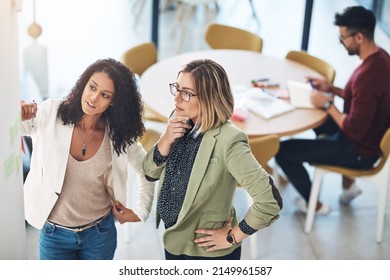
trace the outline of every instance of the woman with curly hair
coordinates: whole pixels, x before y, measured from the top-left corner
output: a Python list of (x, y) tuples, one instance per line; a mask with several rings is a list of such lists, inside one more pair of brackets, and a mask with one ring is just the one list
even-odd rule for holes
[[(116, 237), (115, 216), (120, 220), (125, 217), (127, 222), (145, 221), (149, 215), (154, 193), (153, 184), (145, 180), (142, 168), (142, 161), (146, 153), (138, 141), (145, 130), (142, 119), (143, 107), (135, 76), (126, 66), (113, 59), (103, 59), (95, 62), (86, 69), (68, 95), (64, 100), (50, 99), (46, 100), (39, 106), (35, 103), (21, 102), (22, 120), (22, 134), (32, 137), (33, 149), (29, 174), (24, 184), (25, 212), (26, 220), (40, 231), (39, 249), (41, 259), (113, 259), (117, 244)], [(129, 164), (137, 175), (139, 187), (137, 205), (125, 212), (118, 210), (126, 200), (126, 194)]]

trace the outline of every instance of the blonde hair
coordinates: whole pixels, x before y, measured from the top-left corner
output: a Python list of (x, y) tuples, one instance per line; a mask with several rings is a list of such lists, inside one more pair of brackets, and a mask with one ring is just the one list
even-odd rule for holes
[(182, 70), (178, 73), (190, 73), (195, 85), (195, 90), (199, 104), (199, 115), (198, 122), (200, 125), (199, 132), (203, 133), (209, 129), (218, 127), (230, 119), (233, 113), (234, 103), (230, 85), (227, 74), (221, 65), (209, 59), (197, 59), (199, 60), (194, 60), (183, 66)]

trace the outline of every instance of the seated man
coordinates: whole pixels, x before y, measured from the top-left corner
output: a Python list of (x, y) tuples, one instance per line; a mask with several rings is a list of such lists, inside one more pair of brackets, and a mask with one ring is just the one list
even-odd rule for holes
[[(294, 139), (281, 142), (280, 150), (276, 156), (276, 161), (293, 185), (303, 197), (296, 200), (296, 204), (302, 212), (306, 212), (312, 184), (303, 163), (332, 165), (360, 169), (371, 168), (381, 155), (379, 144), (390, 123), (390, 89), (389, 85), (390, 75), (390, 56), (386, 51), (375, 44), (374, 35), (376, 20), (373, 13), (360, 6), (346, 8), (342, 14), (336, 13), (334, 22), (339, 28), (340, 35), (339, 39), (350, 55), (358, 55), (363, 62), (352, 74), (344, 89), (338, 88), (324, 80), (309, 78), (313, 86), (317, 89), (312, 95), (312, 103), (316, 106), (325, 110), (330, 116), (330, 120), (314, 131), (319, 135), (325, 133), (328, 137), (317, 137), (317, 139)], [(343, 178), (343, 192), (340, 198), (341, 203), (347, 204), (355, 197), (361, 193), (353, 178)], [(344, 99), (344, 107), (341, 113), (333, 103), (334, 94)], [(329, 214), (330, 208), (319, 201), (316, 209), (318, 214)]]

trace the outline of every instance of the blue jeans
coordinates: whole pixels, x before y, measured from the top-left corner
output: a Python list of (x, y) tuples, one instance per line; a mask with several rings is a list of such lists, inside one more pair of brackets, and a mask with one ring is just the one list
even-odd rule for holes
[(40, 233), (39, 247), (41, 260), (112, 260), (117, 246), (117, 233), (115, 225), (115, 219), (112, 213), (111, 213), (97, 224), (92, 227), (80, 232), (75, 232), (71, 230), (61, 228), (46, 222)]
[[(379, 157), (367, 158), (360, 156), (349, 140), (339, 130), (332, 135), (326, 138), (313, 140), (309, 139), (294, 139), (281, 142), (279, 151), (275, 158), (277, 163), (282, 169), (288, 179), (307, 202), (309, 199), (312, 184), (308, 173), (303, 164), (304, 163), (329, 165), (359, 169), (371, 168)], [(317, 134), (331, 131), (332, 122), (329, 122), (315, 130)]]

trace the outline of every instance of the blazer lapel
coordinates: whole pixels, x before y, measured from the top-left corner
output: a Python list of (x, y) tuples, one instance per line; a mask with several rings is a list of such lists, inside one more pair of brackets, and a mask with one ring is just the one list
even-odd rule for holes
[[(53, 152), (53, 162), (57, 162), (52, 168), (52, 174), (56, 174), (53, 176), (57, 176), (57, 180), (53, 180), (58, 183), (54, 186), (54, 191), (57, 193), (61, 193), (62, 188), (69, 154), (73, 130), (74, 125), (64, 125), (61, 123), (56, 126), (55, 136), (57, 148), (55, 152)], [(61, 120), (57, 118), (56, 122), (61, 122)]]
[(196, 157), (191, 174), (186, 195), (176, 224), (177, 226), (187, 214), (198, 192), (203, 178), (206, 172), (208, 165), (210, 159), (216, 142), (215, 136), (219, 134), (221, 128), (217, 128), (208, 130), (204, 135)]

